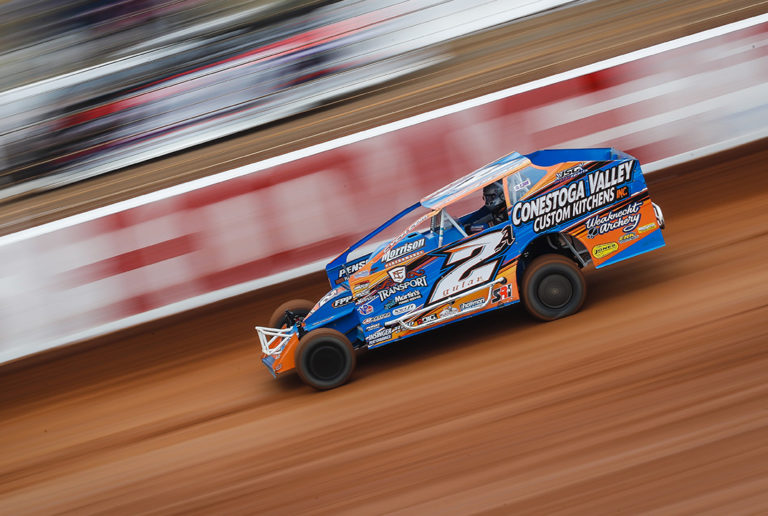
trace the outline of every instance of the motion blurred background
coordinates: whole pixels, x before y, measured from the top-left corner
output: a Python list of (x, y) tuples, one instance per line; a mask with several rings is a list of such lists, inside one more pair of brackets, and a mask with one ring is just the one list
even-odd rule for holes
[[(768, 3), (764, 0), (66, 0), (0, 0), (0, 435), (0, 514), (104, 513), (468, 513), (531, 514), (623, 512), (758, 514), (768, 507), (766, 270), (768, 91)], [(274, 382), (260, 367), (253, 325), (264, 323), (274, 307), (289, 298), (320, 298), (328, 288), (318, 271), (325, 259), (419, 197), (509, 151), (613, 145), (638, 157), (645, 166), (652, 197), (666, 211), (668, 247), (645, 259), (589, 274), (590, 291), (584, 312), (563, 321), (537, 326), (515, 308), (361, 358), (359, 372), (348, 386), (316, 396), (289, 378)]]
[(342, 1), (296, 0), (205, 2), (198, 0), (107, 0), (95, 2), (12, 1), (2, 4), (2, 66), (5, 73), (0, 81), (0, 150), (4, 198), (51, 188), (167, 154), (284, 118), (438, 63), (447, 57), (446, 49), (434, 45), (568, 1), (524, 2), (475, 2), (467, 0), (348, 0)]

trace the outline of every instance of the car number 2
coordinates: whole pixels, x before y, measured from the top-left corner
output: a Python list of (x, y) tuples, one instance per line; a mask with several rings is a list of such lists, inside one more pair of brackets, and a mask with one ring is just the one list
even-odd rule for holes
[(479, 286), (490, 281), (497, 271), (501, 259), (501, 255), (514, 241), (511, 227), (507, 226), (497, 231), (482, 234), (476, 238), (458, 243), (452, 247), (442, 250), (440, 254), (448, 255), (443, 265), (449, 268), (436, 283), (428, 302), (430, 304), (436, 303), (452, 296)]

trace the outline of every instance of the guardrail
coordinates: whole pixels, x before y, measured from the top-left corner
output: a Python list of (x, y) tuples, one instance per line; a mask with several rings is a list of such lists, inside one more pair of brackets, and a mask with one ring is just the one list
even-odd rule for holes
[(545, 147), (614, 146), (637, 156), (649, 171), (768, 136), (768, 15), (763, 15), (348, 136), (0, 238), (0, 363), (183, 311), (321, 269), (327, 260), (374, 226), (423, 195), (510, 150), (526, 152)]

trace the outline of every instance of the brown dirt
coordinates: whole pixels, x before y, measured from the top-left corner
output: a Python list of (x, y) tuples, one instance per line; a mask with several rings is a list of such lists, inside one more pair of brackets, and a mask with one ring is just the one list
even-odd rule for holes
[(290, 297), (318, 297), (327, 288), (319, 274), (94, 342), (91, 346), (12, 367), (0, 379), (0, 514), (212, 514), (468, 514), (549, 514), (566, 513), (759, 514), (768, 506), (768, 269), (768, 176), (764, 171), (768, 150), (764, 142), (651, 177), (651, 195), (665, 210), (667, 248), (588, 274), (589, 295), (581, 313), (552, 323), (535, 323), (518, 305), (362, 355), (350, 384), (324, 394), (310, 390), (292, 376), (275, 381), (262, 366), (252, 325), (264, 322), (277, 304)]

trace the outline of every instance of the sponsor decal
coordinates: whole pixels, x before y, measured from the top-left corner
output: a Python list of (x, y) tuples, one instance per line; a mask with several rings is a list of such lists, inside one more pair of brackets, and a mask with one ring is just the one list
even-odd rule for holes
[(421, 238), (404, 244), (393, 249), (386, 251), (382, 257), (381, 261), (387, 264), (392, 261), (421, 248), (425, 245), (425, 239)]
[(472, 310), (481, 306), (484, 304), (485, 300), (484, 298), (479, 298), (460, 304), (460, 311), (467, 311)]
[(338, 287), (333, 289), (323, 296), (313, 308), (311, 312), (312, 313), (318, 309), (332, 299), (346, 290), (342, 287)]
[(619, 210), (611, 211), (604, 215), (595, 215), (586, 220), (585, 224), (588, 231), (587, 236), (590, 239), (617, 229), (622, 228), (625, 233), (630, 233), (636, 229), (640, 221), (641, 216), (640, 211), (642, 204), (641, 202), (634, 202), (629, 205)]
[(500, 287), (493, 290), (492, 293), (491, 302), (494, 303), (506, 300), (512, 297), (513, 292), (512, 288), (512, 284), (505, 284)]
[(440, 319), (447, 318), (459, 313), (459, 310), (454, 307), (450, 305), (446, 306), (443, 310), (439, 312), (438, 316)]
[(623, 235), (618, 239), (619, 244), (622, 244), (633, 240), (639, 237), (634, 233), (629, 233), (624, 235)]
[(388, 274), (393, 281), (398, 284), (403, 282), (406, 278), (406, 270), (405, 266), (400, 266), (390, 269), (388, 272)]
[(595, 258), (601, 258), (606, 256), (614, 252), (618, 249), (618, 244), (615, 242), (610, 242), (608, 243), (600, 244), (592, 248), (592, 253)]
[(516, 203), (512, 210), (512, 221), (516, 227), (533, 221), (533, 232), (540, 233), (592, 211), (603, 207), (615, 201), (620, 185), (629, 181), (632, 177), (633, 161), (626, 161), (608, 169), (595, 171), (586, 176), (581, 180), (567, 184), (559, 188), (534, 198)]
[(370, 281), (363, 281), (352, 286), (352, 291), (354, 296), (358, 298), (365, 295), (369, 293), (369, 289)]
[(417, 325), (429, 324), (438, 320), (438, 315), (436, 314), (430, 314), (422, 317), (417, 320)]
[(366, 338), (367, 342), (371, 345), (379, 343), (388, 340), (390, 340), (394, 331), (394, 328), (383, 327), (367, 337)]
[(382, 302), (394, 295), (409, 289), (419, 287), (427, 287), (427, 282), (426, 277), (422, 276), (403, 281), (403, 282), (381, 290), (378, 293), (379, 298)]
[(344, 278), (350, 276), (362, 268), (367, 262), (367, 258), (365, 258), (360, 261), (345, 265), (344, 267), (340, 268), (338, 278)]
[(379, 314), (375, 316), (367, 318), (362, 321), (363, 324), (368, 324), (382, 320), (390, 317), (392, 313), (386, 312), (385, 313)]
[(404, 314), (412, 311), (416, 309), (416, 304), (414, 303), (410, 303), (410, 304), (400, 307), (396, 308), (392, 310), (392, 314), (396, 316)]
[(397, 265), (398, 264), (407, 262), (412, 260), (424, 254), (424, 251), (417, 251), (417, 252), (398, 258), (386, 263), (387, 266)]
[(377, 329), (381, 327), (381, 324), (379, 323), (375, 323), (364, 327), (365, 332), (370, 332)]
[(429, 303), (435, 303), (452, 296), (479, 286), (491, 280), (496, 274), (501, 262), (501, 255), (515, 242), (511, 227), (507, 225), (499, 230), (483, 234), (473, 239), (462, 241), (444, 250), (440, 253), (447, 256), (444, 263), (445, 271), (442, 277), (437, 281), (429, 299)]
[(571, 178), (578, 175), (583, 173), (584, 171), (583, 167), (583, 163), (566, 170), (562, 171), (556, 173), (555, 180), (560, 181)]
[(353, 299), (351, 295), (347, 295), (339, 298), (335, 300), (332, 304), (332, 308), (337, 308), (343, 306), (344, 306), (352, 302), (352, 298)]
[(373, 308), (370, 304), (365, 305), (360, 306), (357, 308), (358, 312), (362, 315), (366, 315), (370, 314), (373, 310)]
[(527, 179), (516, 185), (514, 187), (514, 191), (517, 191), (530, 187), (531, 182), (530, 179)]
[(650, 223), (650, 224), (645, 225), (638, 228), (638, 232), (642, 233), (656, 228), (658, 224), (654, 223)]
[(387, 309), (418, 299), (422, 297), (420, 291), (410, 291), (403, 294), (397, 295), (392, 298), (385, 304), (384, 308)]

